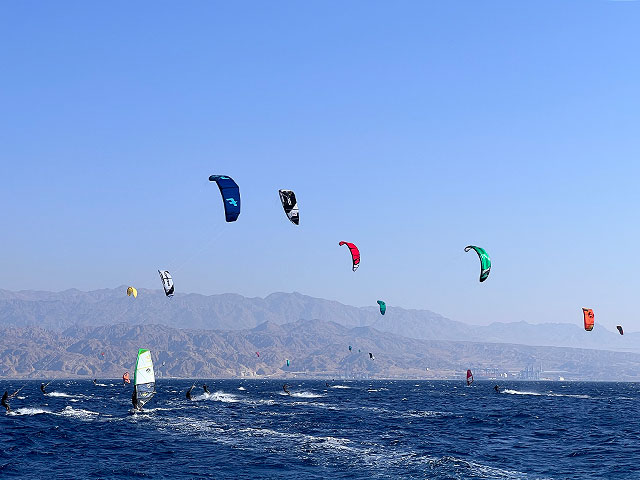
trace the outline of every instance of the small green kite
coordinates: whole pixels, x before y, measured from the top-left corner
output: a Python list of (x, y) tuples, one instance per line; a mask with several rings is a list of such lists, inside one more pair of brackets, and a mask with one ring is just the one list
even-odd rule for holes
[(490, 272), (491, 266), (491, 261), (489, 256), (483, 248), (471, 245), (464, 248), (465, 252), (469, 252), (472, 248), (477, 254), (480, 260), (481, 264), (481, 271), (479, 281), (481, 282), (485, 281), (488, 277)]

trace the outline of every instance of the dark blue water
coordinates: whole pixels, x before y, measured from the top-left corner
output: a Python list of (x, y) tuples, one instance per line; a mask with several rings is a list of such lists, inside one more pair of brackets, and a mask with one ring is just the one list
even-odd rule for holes
[[(205, 395), (199, 387), (193, 401), (186, 400), (185, 392), (192, 382), (159, 380), (156, 395), (143, 414), (129, 414), (131, 389), (115, 381), (102, 381), (99, 387), (88, 381), (54, 381), (48, 388), (56, 393), (43, 397), (36, 383), (30, 383), (11, 403), (14, 413), (0, 416), (0, 478), (81, 479), (163, 478), (174, 479), (211, 478), (299, 478), (322, 479), (330, 478), (521, 479), (640, 479), (640, 420), (638, 414), (640, 385), (625, 383), (564, 383), (522, 382), (505, 384), (503, 394), (494, 393), (491, 383), (478, 382), (469, 388), (458, 382), (400, 381), (335, 382), (328, 388), (323, 381), (289, 382), (292, 397), (282, 392), (282, 381), (208, 381), (212, 395)], [(13, 391), (24, 382), (4, 382), (0, 388)]]

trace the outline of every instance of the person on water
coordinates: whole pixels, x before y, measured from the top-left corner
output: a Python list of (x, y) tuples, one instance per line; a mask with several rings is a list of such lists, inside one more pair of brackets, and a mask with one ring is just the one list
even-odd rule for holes
[(189, 400), (193, 399), (192, 398), (192, 391), (195, 386), (196, 385), (192, 385), (188, 390), (186, 393), (186, 398)]
[(288, 389), (288, 385), (286, 384), (284, 384), (283, 387), (284, 392), (288, 394), (289, 395), (291, 395), (290, 391)]
[(97, 385), (97, 379), (93, 379), (93, 384), (96, 385)]
[(498, 393), (500, 393), (500, 387), (499, 385), (495, 385), (494, 388), (494, 390)]
[(207, 394), (211, 394), (211, 392), (209, 390), (207, 385), (205, 384), (203, 384), (204, 393)]
[(8, 391), (5, 391), (2, 397), (1, 404), (6, 409), (6, 413), (9, 413), (11, 410), (7, 400), (9, 399)]
[(142, 408), (140, 407), (139, 406), (137, 400), (137, 390), (136, 386), (134, 386), (132, 396), (132, 403), (134, 410), (140, 410), (141, 412)]
[(6, 413), (9, 413), (11, 410), (8, 400), (9, 399), (15, 396), (19, 393), (20, 389), (10, 395), (9, 396), (8, 391), (5, 391), (2, 397), (1, 404), (6, 409)]
[(40, 388), (43, 394), (46, 395), (50, 392), (48, 392), (46, 391), (46, 387), (48, 384), (41, 383), (41, 384)]

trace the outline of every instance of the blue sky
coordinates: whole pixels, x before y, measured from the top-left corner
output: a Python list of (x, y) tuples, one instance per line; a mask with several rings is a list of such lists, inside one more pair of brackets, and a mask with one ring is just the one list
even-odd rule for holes
[[(581, 306), (594, 307), (597, 321), (611, 328), (621, 322), (628, 331), (640, 329), (635, 303), (638, 297), (640, 140), (638, 126), (640, 71), (640, 4), (633, 2), (577, 1), (517, 2), (166, 2), (23, 2), (0, 5), (0, 140), (2, 220), (2, 288), (61, 290), (74, 287), (86, 290), (129, 284), (159, 289), (158, 267), (172, 271), (178, 291), (263, 296), (275, 291), (295, 291), (357, 305), (373, 305), (381, 297), (391, 306), (430, 309), (460, 321), (485, 324), (492, 321), (581, 322)], [(229, 174), (240, 184), (243, 210), (236, 224), (225, 224), (218, 189), (207, 181), (210, 174)], [(278, 188), (295, 189), (301, 209), (301, 227), (288, 223), (278, 200)], [(467, 243), (484, 246), (494, 261), (490, 280), (480, 285), (478, 259), (462, 250)], [(353, 274), (346, 248), (337, 246), (340, 239), (358, 244), (363, 265)]]

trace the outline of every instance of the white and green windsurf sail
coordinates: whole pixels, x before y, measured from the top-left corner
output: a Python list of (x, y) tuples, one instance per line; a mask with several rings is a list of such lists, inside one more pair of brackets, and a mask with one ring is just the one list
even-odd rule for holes
[(144, 349), (139, 349), (134, 374), (134, 382), (137, 404), (138, 408), (142, 408), (155, 394), (155, 378), (150, 350)]

